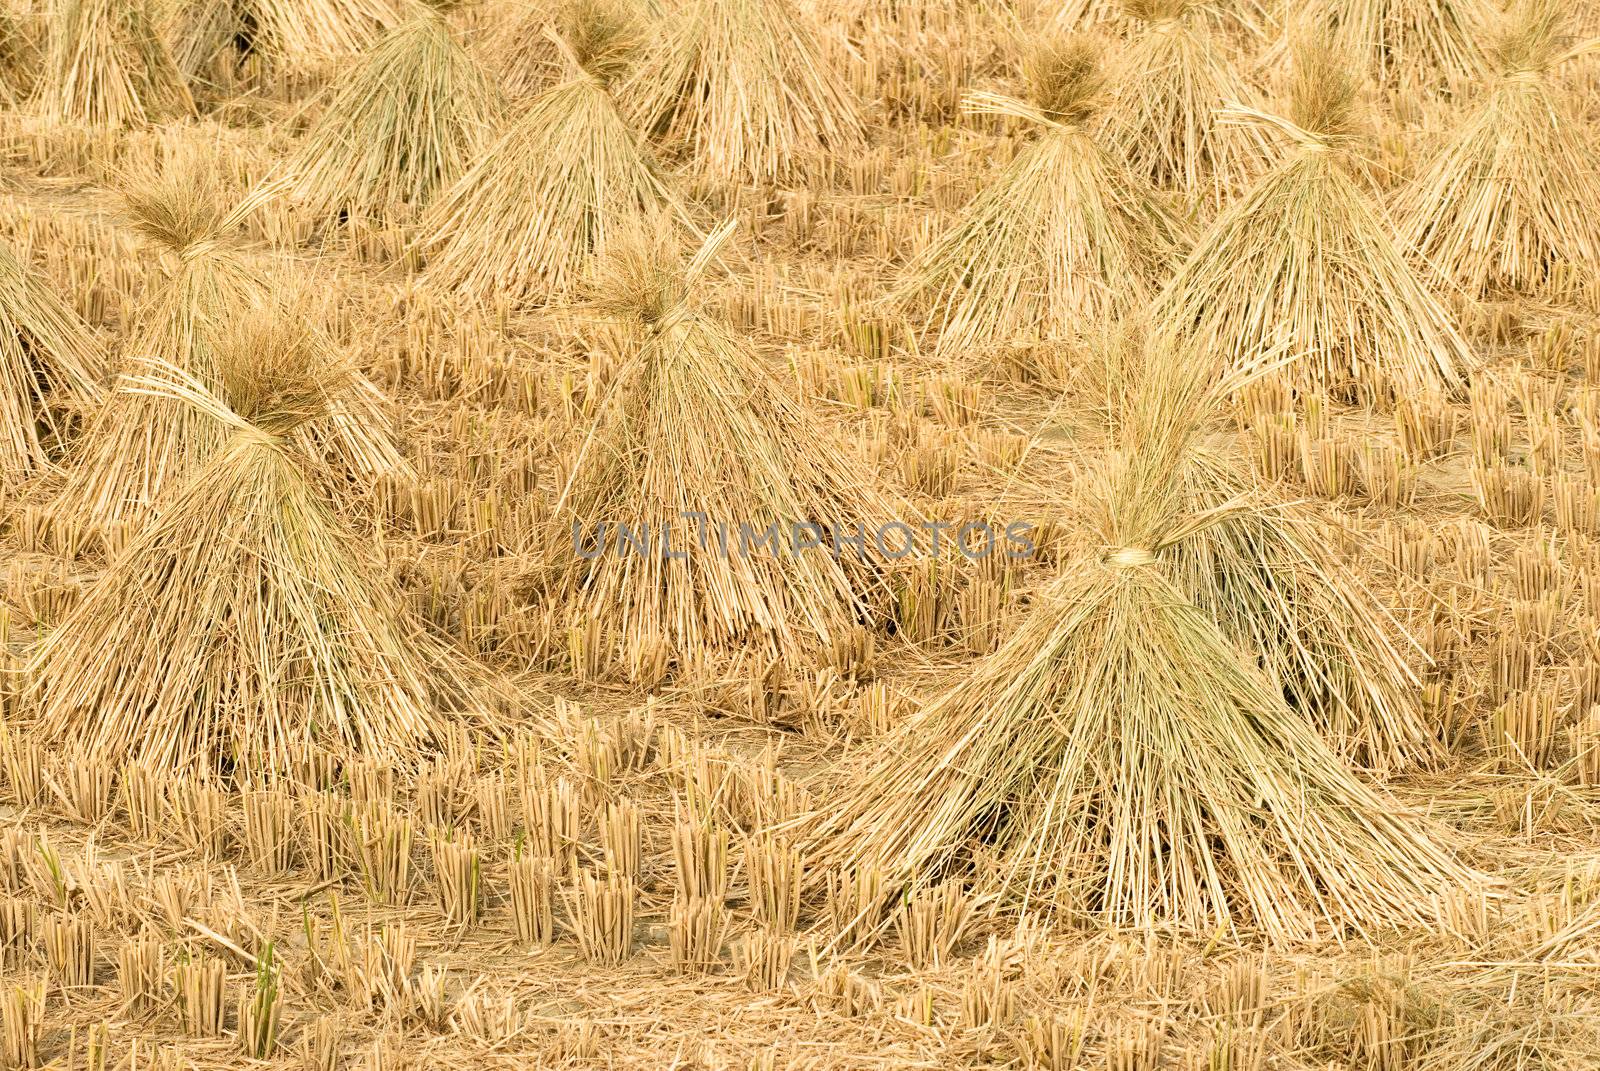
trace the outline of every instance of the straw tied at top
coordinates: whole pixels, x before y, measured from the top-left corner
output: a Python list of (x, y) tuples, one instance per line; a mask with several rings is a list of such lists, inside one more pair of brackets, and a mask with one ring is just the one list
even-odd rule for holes
[(939, 558), (957, 554), (969, 560), (981, 560), (1000, 552), (1010, 559), (1029, 558), (1035, 550), (1031, 523), (1012, 521), (1000, 529), (981, 521), (962, 523), (924, 519), (918, 527), (898, 520), (876, 525), (822, 523), (811, 521), (774, 521), (764, 526), (743, 522), (715, 521), (701, 511), (684, 511), (679, 517), (690, 523), (676, 529), (672, 523), (633, 525), (599, 522), (587, 533), (580, 521), (571, 524), (573, 551), (579, 558), (596, 559), (608, 554), (687, 561), (693, 548), (720, 558), (795, 555), (812, 550), (825, 551), (837, 560), (849, 551), (863, 558), (873, 554), (897, 561), (911, 556)]

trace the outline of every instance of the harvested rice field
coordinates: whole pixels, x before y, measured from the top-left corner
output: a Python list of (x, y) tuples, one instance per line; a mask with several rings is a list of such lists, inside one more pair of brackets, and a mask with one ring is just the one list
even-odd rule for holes
[(1600, 1064), (1600, 14), (1580, 0), (0, 0), (0, 1071), (511, 1069), (1173, 1071), (1586, 1071)]

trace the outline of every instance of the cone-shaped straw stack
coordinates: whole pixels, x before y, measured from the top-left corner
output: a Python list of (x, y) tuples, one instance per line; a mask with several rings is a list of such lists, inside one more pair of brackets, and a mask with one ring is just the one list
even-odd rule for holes
[(284, 439), (310, 419), (327, 419), (330, 393), (346, 388), (352, 380), (292, 329), (256, 331), (247, 316), (232, 342), (219, 347), (220, 381), (237, 408), (231, 409), (169, 365), (123, 379), (122, 390), (156, 394), (172, 404), (191, 406), (222, 429), (222, 445), (162, 499), (158, 517), (142, 528), (39, 649), (28, 670), (42, 735), (106, 761), (141, 760), (164, 768), (199, 767), (283, 772), (320, 750), (404, 766), (414, 765), (439, 733), (440, 721), (430, 702), (430, 666), (380, 563), (368, 562), (308, 477)]
[(46, 115), (57, 120), (113, 128), (144, 125), (193, 111), (195, 106), (180, 72), (156, 24), (148, 0), (53, 0), (49, 15), (49, 57), (38, 91)]
[(1555, 275), (1592, 282), (1600, 271), (1600, 158), (1592, 137), (1554, 75), (1563, 63), (1596, 46), (1596, 42), (1570, 47), (1571, 6), (1556, 0), (1522, 0), (1504, 16), (1487, 50), (1496, 74), (1485, 95), (1442, 150), (1398, 199), (1394, 212), (1402, 235), (1420, 255), (1477, 298), (1507, 292), (1528, 295), (1545, 292)]
[(508, 297), (513, 301), (540, 304), (573, 294), (593, 253), (604, 248), (612, 233), (642, 215), (665, 209), (683, 215), (642, 140), (621, 116), (609, 90), (636, 44), (639, 27), (618, 0), (572, 0), (550, 37), (566, 52), (570, 79), (538, 96), (471, 169), (440, 197), (423, 221), (420, 244), (427, 261), (427, 279), (434, 285), (481, 298)]
[(865, 147), (864, 122), (848, 86), (824, 58), (813, 28), (796, 9), (793, 0), (688, 0), (667, 20), (623, 93), (639, 126), (683, 151), (694, 171), (712, 180), (761, 184), (800, 178), (826, 154), (849, 156)]
[(1326, 48), (1308, 48), (1298, 56), (1292, 96), (1293, 121), (1244, 109), (1226, 114), (1230, 121), (1261, 123), (1295, 141), (1294, 151), (1214, 221), (1156, 302), (1156, 319), (1193, 353), (1227, 355), (1247, 364), (1273, 352), (1293, 356), (1292, 379), (1341, 395), (1377, 399), (1423, 392), (1458, 390), (1476, 359), (1441, 301), (1405, 257), (1386, 216), (1349, 171), (1342, 150), (1354, 133), (1357, 86), (1343, 59)]
[[(1113, 25), (1120, 29), (1131, 28), (1131, 24), (1149, 19), (1147, 10), (1171, 6), (1168, 0), (1074, 0), (1058, 3), (1053, 1), (1046, 6), (1056, 27), (1067, 32), (1087, 31)], [(1276, 25), (1278, 17), (1276, 0), (1223, 0), (1204, 4), (1199, 11), (1217, 30), (1260, 40)]]
[[(170, 253), (176, 264), (137, 318), (129, 356), (157, 355), (215, 392), (220, 390), (214, 348), (218, 332), (231, 318), (267, 301), (272, 285), (227, 245), (226, 236), (248, 214), (282, 187), (264, 186), (229, 212), (222, 209), (215, 176), (201, 169), (173, 169), (145, 189), (126, 194), (136, 227)], [(58, 519), (96, 534), (137, 519), (155, 502), (165, 485), (188, 474), (223, 445), (226, 430), (196, 408), (158, 394), (116, 391), (96, 415), (80, 443), (51, 513)], [(293, 437), (336, 471), (365, 487), (375, 477), (407, 469), (394, 443), (381, 393), (353, 370), (353, 384), (332, 403), (330, 412), (297, 428)]]
[(1253, 653), (1272, 684), (1346, 758), (1376, 770), (1389, 770), (1435, 757), (1439, 745), (1415, 698), (1421, 683), (1410, 664), (1421, 655), (1394, 618), (1351, 568), (1337, 558), (1318, 519), (1297, 505), (1277, 502), (1254, 485), (1234, 458), (1197, 447), (1184, 470), (1184, 502), (1190, 513), (1214, 515), (1214, 521), (1173, 545), (1164, 557), (1168, 575), (1192, 602), (1209, 617), (1236, 648)]
[(1117, 80), (1104, 114), (1101, 139), (1107, 148), (1127, 160), (1133, 172), (1159, 188), (1219, 206), (1261, 173), (1272, 156), (1266, 135), (1254, 126), (1218, 123), (1215, 112), (1228, 102), (1251, 104), (1254, 94), (1230, 63), (1221, 40), (1208, 21), (1199, 0), (1124, 0), (1125, 9), (1140, 20), (1140, 29), (1119, 58)]
[[(579, 623), (596, 617), (619, 637), (630, 674), (662, 648), (673, 655), (749, 649), (804, 660), (873, 616), (882, 601), (884, 556), (872, 536), (898, 517), (897, 503), (876, 489), (870, 475), (788, 389), (773, 377), (750, 346), (695, 306), (693, 290), (728, 228), (714, 236), (685, 270), (672, 232), (665, 225), (621, 238), (594, 281), (595, 307), (621, 321), (628, 355), (586, 436), (557, 507), (554, 530), (558, 582)], [(617, 526), (648, 532), (651, 543), (643, 553), (621, 544)], [(838, 546), (833, 533), (866, 533), (864, 544)], [(795, 525), (821, 525), (796, 537)], [(823, 546), (803, 547), (814, 535)], [(670, 526), (670, 549), (661, 539)]]
[(1152, 365), (1140, 400), (1088, 497), (1098, 547), (1086, 547), (1002, 649), (857, 760), (837, 805), (814, 818), (807, 837), (812, 862), (825, 871), (881, 867), (890, 890), (926, 885), (969, 868), (977, 892), (999, 906), (1026, 906), (1106, 926), (1175, 927), (1199, 934), (1252, 927), (1276, 942), (1437, 918), (1442, 901), (1482, 880), (1433, 841), (1429, 826), (1356, 778), (1310, 723), (1168, 576), (1167, 557), (1216, 517), (1184, 510), (1183, 465), (1210, 401), (1198, 405), (1195, 374), (1169, 358)]
[(502, 102), (479, 65), (455, 39), (442, 13), (424, 11), (386, 35), (365, 54), (354, 71), (337, 82), (323, 111), (284, 168), (292, 180), (291, 195), (299, 207), (320, 219), (342, 216), (375, 220), (403, 218), (427, 205), (438, 192), (464, 172), (488, 140)]
[(301, 73), (305, 68), (362, 52), (386, 31), (394, 28), (421, 11), (428, 0), (179, 0), (181, 7), (175, 14), (172, 37), (179, 65), (188, 77), (200, 77), (219, 55), (241, 46), (258, 55), (274, 70)]
[(105, 369), (101, 349), (87, 325), (5, 246), (0, 244), (0, 487), (46, 469), (66, 436), (65, 411), (88, 411), (100, 398)]
[(1333, 36), (1341, 41), (1341, 60), (1355, 70), (1365, 72), (1385, 84), (1406, 80), (1430, 85), (1483, 74), (1483, 55), (1476, 45), (1476, 36), (1495, 8), (1488, 0), (1311, 0), (1302, 6), (1286, 6), (1286, 20), (1291, 32)]
[(964, 210), (961, 220), (911, 265), (898, 299), (908, 303), (935, 295), (930, 321), (937, 328), (940, 348), (959, 349), (1028, 337), (1063, 337), (1103, 325), (1146, 305), (1182, 246), (1181, 227), (1144, 180), (1133, 175), (1119, 158), (1101, 149), (1086, 127), (1102, 85), (1097, 46), (1081, 38), (1047, 42), (1031, 52), (1024, 66), (1032, 102), (985, 93), (969, 95), (964, 104), (969, 112), (1017, 116), (1040, 127), (1039, 136)]

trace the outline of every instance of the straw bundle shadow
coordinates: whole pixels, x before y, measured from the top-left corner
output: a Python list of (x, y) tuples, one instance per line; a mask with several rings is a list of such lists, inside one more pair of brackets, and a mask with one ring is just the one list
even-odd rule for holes
[(1224, 112), (1225, 121), (1261, 124), (1292, 139), (1296, 149), (1213, 222), (1155, 302), (1156, 320), (1195, 353), (1230, 354), (1247, 363), (1274, 351), (1296, 356), (1290, 376), (1300, 384), (1366, 399), (1458, 390), (1477, 359), (1453, 323), (1445, 306), (1405, 258), (1383, 210), (1362, 189), (1342, 158), (1356, 126), (1357, 86), (1347, 66), (1327, 48), (1313, 48), (1299, 55), (1292, 97), (1293, 120), (1241, 108)]
[(167, 44), (158, 29), (148, 0), (54, 0), (49, 17), (49, 53), (44, 73), (36, 92), (46, 115), (56, 120), (112, 128), (145, 125), (195, 111), (194, 103)]
[(1355, 69), (1364, 70), (1382, 84), (1409, 80), (1429, 84), (1478, 77), (1485, 73), (1482, 53), (1476, 45), (1476, 35), (1495, 10), (1488, 0), (1311, 0), (1302, 8), (1289, 14), (1287, 21), (1292, 33), (1335, 36), (1343, 43), (1343, 59)]
[(442, 14), (425, 12), (387, 34), (365, 54), (357, 67), (332, 88), (325, 108), (283, 168), (292, 181), (291, 195), (300, 208), (318, 218), (343, 217), (377, 220), (401, 218), (426, 206), (439, 191), (462, 174), (487, 142), (503, 102), (484, 72), (454, 37)]
[[(736, 648), (794, 657), (813, 656), (876, 615), (883, 601), (885, 557), (872, 536), (899, 516), (898, 503), (876, 487), (871, 476), (744, 342), (695, 306), (691, 292), (732, 225), (711, 238), (685, 270), (676, 254), (677, 239), (667, 227), (628, 235), (605, 261), (593, 281), (594, 309), (621, 320), (629, 353), (583, 441), (553, 515), (552, 539), (558, 589), (580, 622), (593, 618), (617, 630), (629, 665), (642, 664), (653, 643), (680, 657)], [(619, 525), (655, 536), (641, 554), (621, 545)], [(807, 549), (792, 525), (818, 524), (818, 545)], [(862, 544), (835, 548), (832, 534), (864, 532)], [(598, 531), (609, 541), (601, 553), (579, 549), (593, 545)]]
[[(228, 321), (254, 307), (268, 305), (274, 286), (228, 246), (226, 236), (254, 209), (282, 189), (266, 185), (225, 213), (213, 173), (184, 167), (167, 173), (149, 188), (126, 194), (134, 225), (176, 260), (168, 277), (140, 311), (128, 351), (134, 356), (155, 354), (199, 380), (209, 391), (221, 391), (215, 351), (218, 335)], [(226, 431), (200, 411), (159, 394), (116, 391), (92, 418), (50, 510), (57, 519), (97, 533), (140, 518), (168, 483), (185, 476), (224, 444)], [(350, 369), (351, 383), (325, 414), (295, 431), (294, 441), (342, 479), (365, 487), (379, 476), (408, 470), (394, 442), (386, 402), (375, 386)], [(317, 352), (329, 354), (325, 341), (318, 338)]]
[(257, 56), (274, 71), (302, 73), (305, 67), (325, 65), (327, 61), (360, 54), (385, 33), (425, 10), (428, 0), (180, 0), (173, 15), (171, 34), (180, 69), (190, 78), (200, 77), (222, 56), (245, 53)]
[(930, 316), (942, 349), (958, 349), (1028, 336), (1061, 337), (1113, 320), (1147, 304), (1184, 242), (1181, 226), (1145, 182), (1096, 142), (1087, 127), (1102, 86), (1098, 47), (1083, 39), (1051, 41), (1032, 51), (1024, 66), (1032, 102), (986, 93), (969, 94), (963, 105), (968, 113), (1012, 116), (1038, 125), (1040, 136), (964, 209), (962, 219), (911, 265), (895, 299), (904, 304), (936, 294)]
[(763, 184), (805, 177), (830, 154), (847, 156), (865, 149), (865, 128), (858, 104), (844, 80), (824, 59), (814, 29), (789, 0), (689, 0), (659, 27), (660, 32), (621, 93), (637, 125), (682, 151), (693, 171), (709, 180)]
[(46, 470), (69, 434), (72, 416), (98, 404), (106, 371), (100, 345), (87, 325), (5, 246), (0, 243), (0, 486)]
[(426, 279), (439, 287), (486, 299), (493, 297), (538, 304), (569, 296), (581, 282), (585, 266), (619, 228), (642, 215), (664, 210), (684, 219), (684, 213), (639, 135), (626, 122), (611, 95), (612, 84), (628, 60), (639, 28), (613, 0), (588, 0), (570, 5), (549, 38), (566, 54), (570, 78), (536, 98), (470, 170), (440, 196), (422, 222), (419, 245), (427, 261)]
[(1182, 370), (1162, 365), (1159, 378), (1179, 384), (1147, 395), (1140, 418), (1126, 424), (1085, 496), (1098, 548), (1086, 547), (1001, 649), (857, 760), (847, 760), (840, 804), (809, 819), (806, 842), (819, 874), (878, 866), (888, 889), (923, 889), (969, 867), (976, 893), (994, 907), (1023, 906), (1105, 926), (1174, 926), (1199, 934), (1253, 927), (1275, 942), (1405, 922), (1434, 922), (1450, 894), (1484, 881), (1436, 843), (1431, 827), (1358, 779), (1279, 690), (1168, 575), (1174, 550), (1218, 518), (1186, 511), (1183, 468), (1204, 411)]
[(1141, 22), (1140, 31), (1119, 56), (1116, 82), (1103, 116), (1099, 138), (1106, 147), (1128, 161), (1132, 172), (1159, 188), (1218, 206), (1259, 176), (1273, 156), (1268, 139), (1258, 127), (1218, 123), (1215, 112), (1227, 102), (1253, 103), (1255, 91), (1236, 73), (1215, 30), (1208, 23), (1199, 0), (1148, 0), (1125, 5)]
[(1548, 289), (1554, 274), (1569, 270), (1590, 281), (1600, 269), (1600, 222), (1593, 207), (1600, 202), (1600, 155), (1573, 102), (1558, 83), (1554, 72), (1563, 64), (1598, 47), (1594, 41), (1569, 48), (1570, 6), (1554, 0), (1524, 0), (1505, 15), (1487, 50), (1496, 75), (1487, 92), (1436, 157), (1399, 196), (1393, 209), (1402, 236), (1423, 258), (1472, 295), (1482, 298), (1507, 292), (1535, 295)]
[(430, 698), (430, 670), (381, 564), (367, 560), (298, 464), (283, 437), (328, 412), (328, 397), (350, 380), (305, 351), (273, 352), (246, 346), (221, 377), (246, 412), (234, 412), (170, 365), (125, 379), (121, 388), (193, 407), (220, 426), (225, 442), (164, 499), (157, 518), (141, 529), (34, 655), (27, 672), (41, 736), (118, 763), (135, 760), (166, 768), (250, 766), (263, 772), (285, 772), (322, 751), (413, 767), (443, 729)]

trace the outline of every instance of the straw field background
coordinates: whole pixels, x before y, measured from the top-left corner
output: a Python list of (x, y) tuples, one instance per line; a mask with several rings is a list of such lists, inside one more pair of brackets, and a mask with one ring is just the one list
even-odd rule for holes
[[(111, 0), (107, 0), (0, 0), (0, 1069), (511, 1068), (1521, 1071), (1600, 1064), (1600, 37), (1591, 5), (1560, 0)], [(1006, 534), (992, 553), (962, 553), (980, 528)]]

